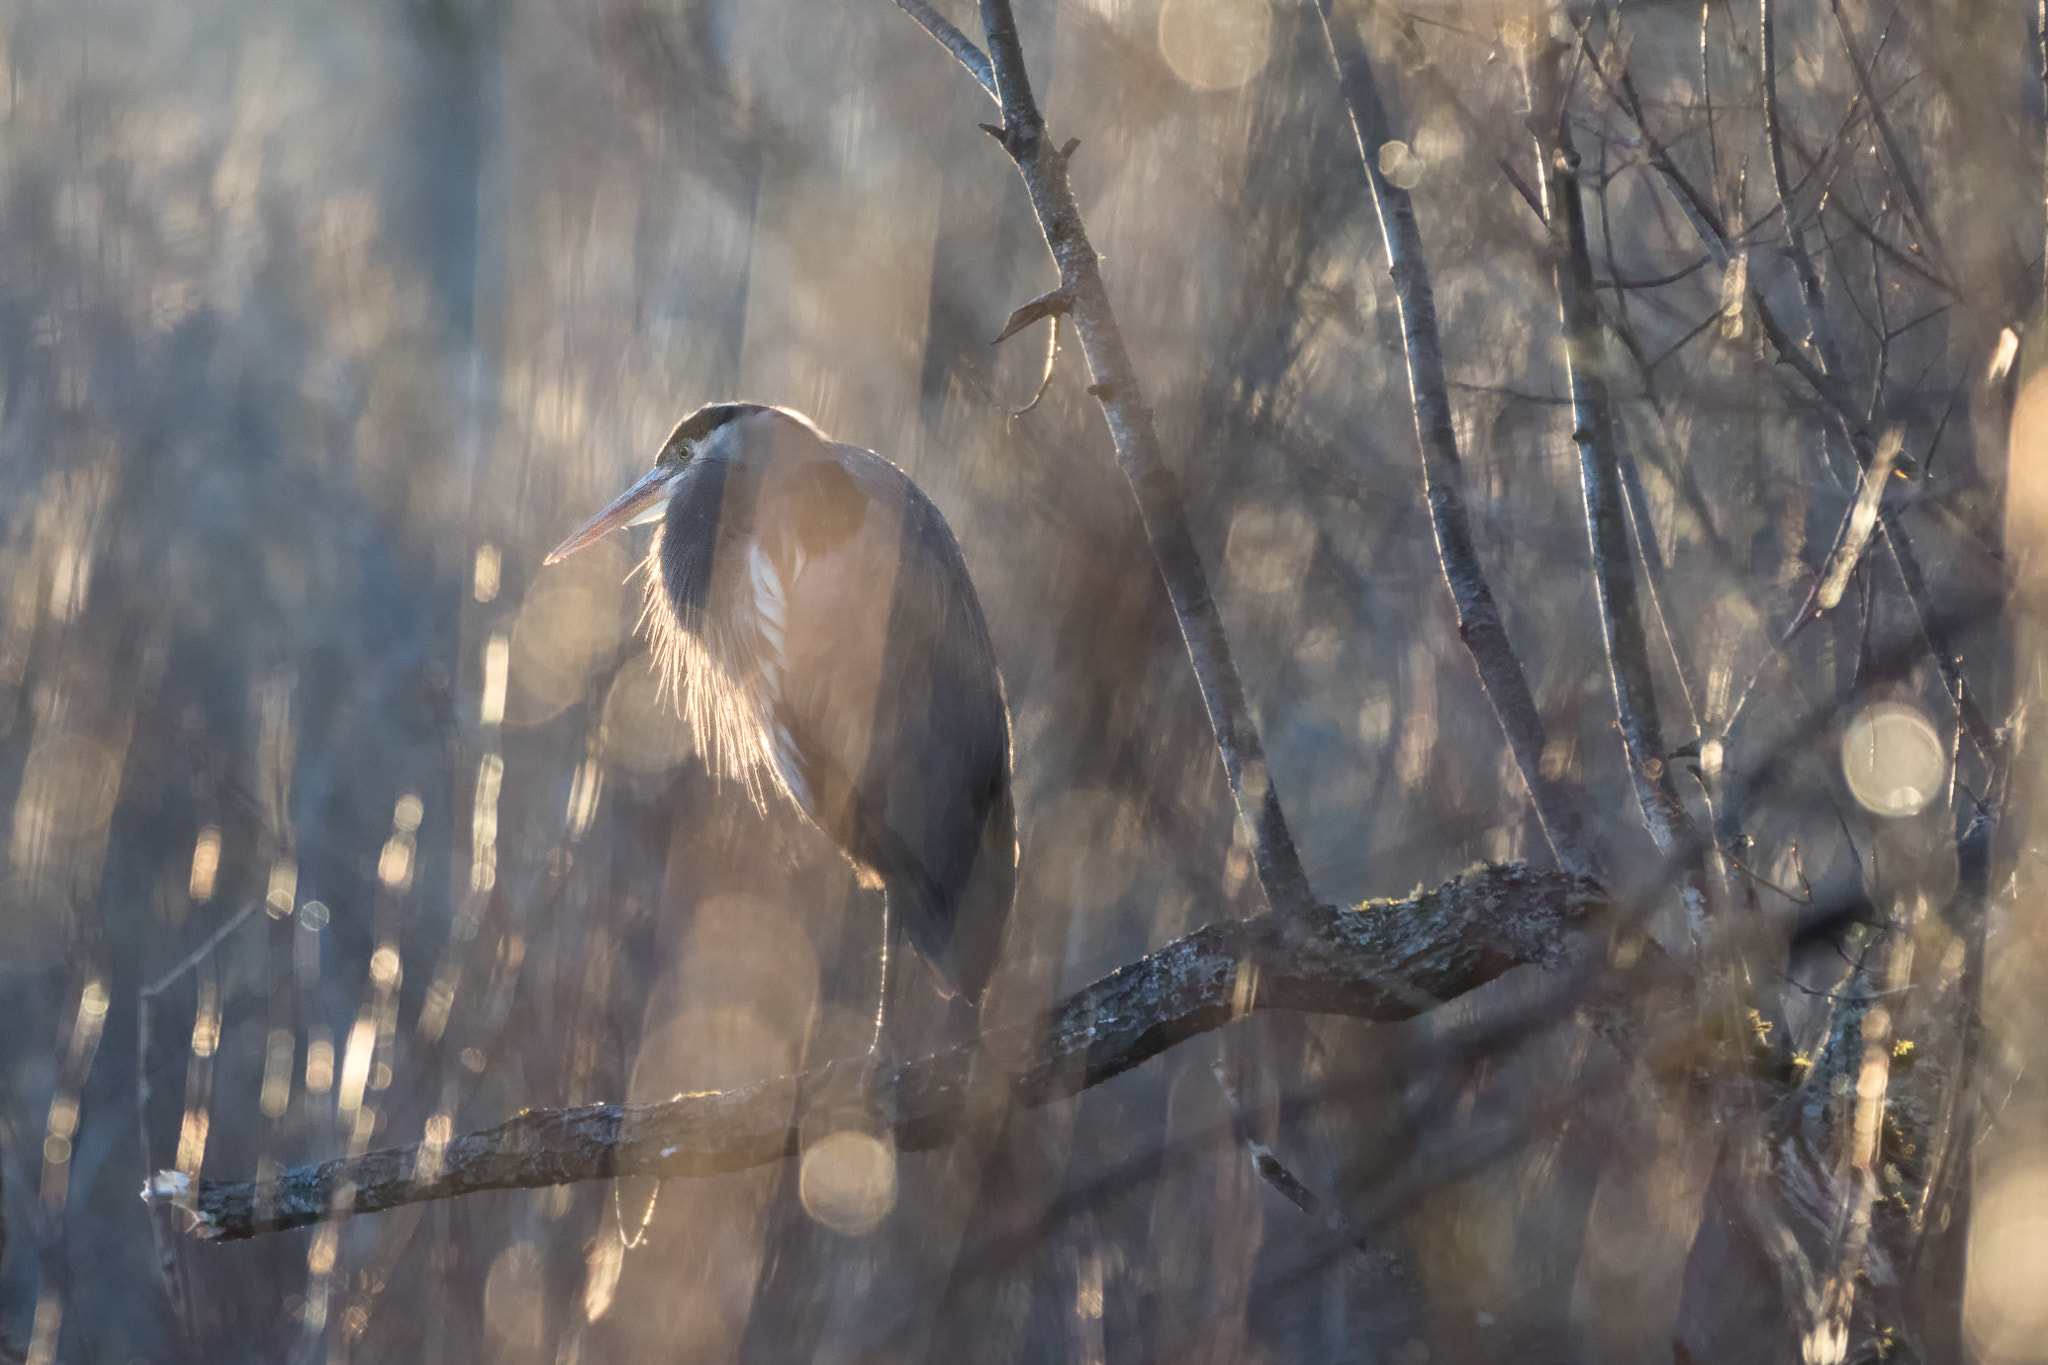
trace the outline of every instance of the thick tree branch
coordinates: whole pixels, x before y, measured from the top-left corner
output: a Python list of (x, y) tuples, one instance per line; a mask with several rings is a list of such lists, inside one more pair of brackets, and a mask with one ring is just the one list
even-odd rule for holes
[(1462, 471), (1446, 382), (1432, 289), (1421, 236), (1409, 194), (1386, 179), (1378, 164), (1379, 149), (1389, 140), (1388, 120), (1367, 52), (1352, 27), (1331, 21), (1331, 0), (1314, 0), (1337, 72), (1381, 226), (1403, 324), (1403, 340), (1426, 489), (1440, 562), (1458, 611), (1460, 633), (1511, 748), (1559, 865), (1597, 877), (1599, 861), (1583, 794), (1575, 785), (1545, 774), (1546, 730), (1521, 664), (1509, 640), (1478, 554), (1464, 502)]
[[(1272, 914), (1206, 926), (1078, 991), (1043, 1017), (901, 1067), (880, 1082), (877, 1102), (901, 1150), (928, 1149), (955, 1139), (968, 1124), (970, 1087), (997, 1058), (1013, 1059), (1007, 1081), (1013, 1103), (1032, 1108), (1072, 1096), (1254, 1010), (1288, 1010), (1397, 1021), (1464, 994), (1523, 964), (1558, 965), (1570, 954), (1574, 930), (1605, 901), (1598, 885), (1582, 877), (1516, 865), (1487, 865), (1410, 900), (1369, 902), (1353, 911), (1320, 906), (1284, 925)], [(419, 1143), (285, 1171), (267, 1190), (250, 1181), (191, 1180), (170, 1171), (155, 1175), (146, 1197), (181, 1214), (185, 1230), (204, 1239), (228, 1240), (489, 1189), (530, 1188), (626, 1175), (706, 1176), (777, 1162), (799, 1151), (801, 1118), (811, 1097), (843, 1092), (863, 1072), (864, 1058), (729, 1091), (684, 1095), (661, 1103), (528, 1111), (494, 1127), (454, 1138), (424, 1157)]]

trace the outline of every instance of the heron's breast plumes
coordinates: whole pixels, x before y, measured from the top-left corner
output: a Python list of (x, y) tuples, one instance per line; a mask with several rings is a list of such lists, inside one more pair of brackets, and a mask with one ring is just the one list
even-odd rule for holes
[[(785, 451), (773, 440), (743, 459), (700, 455), (680, 475), (649, 559), (644, 619), (666, 686), (673, 689), (714, 774), (739, 781), (758, 805), (777, 788), (813, 819), (831, 827), (849, 818), (843, 808), (869, 773), (879, 717), (890, 713), (886, 697), (933, 647), (925, 632), (895, 621), (904, 527), (901, 507), (875, 504), (858, 480), (807, 436)], [(899, 473), (868, 455), (899, 487), (907, 500), (909, 486)]]
[[(730, 600), (735, 583), (676, 581), (677, 556), (663, 557), (669, 527), (658, 530), (646, 561), (646, 593), (640, 627), (647, 632), (664, 691), (674, 698), (691, 726), (712, 774), (740, 782), (756, 806), (763, 806), (769, 789), (780, 788), (803, 805), (800, 794), (791, 790), (782, 765), (776, 761), (775, 708), (784, 671), (782, 649), (786, 615), (779, 578), (774, 582), (780, 614), (765, 613), (750, 602), (714, 603), (713, 594)], [(761, 555), (767, 574), (775, 574), (774, 565)]]

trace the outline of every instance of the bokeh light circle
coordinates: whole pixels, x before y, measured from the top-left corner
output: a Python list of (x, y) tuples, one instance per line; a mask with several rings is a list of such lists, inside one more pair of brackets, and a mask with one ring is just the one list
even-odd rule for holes
[(120, 762), (106, 747), (83, 735), (62, 734), (37, 742), (24, 767), (16, 806), (34, 808), (37, 819), (46, 823), (49, 834), (62, 838), (95, 833), (105, 826), (117, 797), (121, 777)]
[(844, 1236), (862, 1236), (873, 1231), (894, 1207), (897, 1192), (896, 1157), (892, 1144), (864, 1132), (848, 1130), (829, 1134), (805, 1150), (800, 1166), (799, 1195), (806, 1212), (818, 1223)]
[(1234, 513), (1226, 541), (1225, 558), (1232, 586), (1239, 591), (1263, 594), (1291, 593), (1298, 591), (1312, 561), (1316, 543), (1316, 524), (1306, 515), (1291, 509), (1246, 505)]
[(539, 1253), (532, 1242), (520, 1241), (505, 1248), (493, 1262), (486, 1281), (484, 1300), (485, 1319), (493, 1335), (509, 1348), (531, 1348), (540, 1345), (544, 1324), (543, 1308), (545, 1284), (544, 1267)]
[(541, 573), (526, 594), (512, 628), (510, 643), (510, 688), (505, 719), (512, 724), (537, 724), (552, 718), (581, 697), (593, 667), (617, 647), (625, 634), (623, 581), (628, 567), (625, 552), (613, 541), (604, 541)]
[(603, 707), (602, 742), (605, 759), (637, 772), (652, 774), (662, 773), (690, 756), (694, 749), (693, 733), (672, 692), (665, 688), (651, 655), (630, 661), (619, 670), (607, 694)]
[(1389, 140), (1381, 145), (1377, 160), (1380, 171), (1389, 183), (1400, 189), (1407, 190), (1415, 188), (1422, 180), (1425, 167), (1424, 161), (1407, 143), (1397, 140)]
[(1272, 18), (1268, 0), (1164, 0), (1159, 15), (1159, 45), (1163, 58), (1184, 83), (1199, 91), (1221, 91), (1241, 86), (1264, 68), (1270, 47)]
[(2048, 1355), (2048, 1260), (2040, 1250), (2048, 1241), (2048, 1167), (2032, 1166), (2005, 1176), (1983, 1192), (1975, 1206), (1970, 1235), (1964, 1309), (1965, 1330), (1978, 1359), (1990, 1362), (2040, 1361)]
[(1860, 710), (1845, 727), (1840, 744), (1843, 775), (1855, 799), (1874, 814), (1890, 817), (1911, 816), (1926, 808), (1941, 792), (1947, 772), (1947, 751), (1934, 727), (1914, 708), (1894, 703), (1880, 703)]

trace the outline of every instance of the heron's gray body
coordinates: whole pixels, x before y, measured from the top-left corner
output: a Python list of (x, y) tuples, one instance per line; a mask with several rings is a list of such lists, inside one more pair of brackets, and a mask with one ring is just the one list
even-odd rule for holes
[(679, 426), (669, 445), (685, 449), (650, 558), (648, 611), (660, 657), (717, 769), (744, 784), (756, 801), (779, 789), (839, 844), (865, 883), (885, 889), (894, 917), (948, 986), (977, 1003), (994, 964), (1012, 899), (1016, 853), (1007, 705), (985, 622), (956, 541), (940, 513), (902, 472), (873, 452), (831, 441), (796, 413), (754, 405), (724, 404), (703, 408)]

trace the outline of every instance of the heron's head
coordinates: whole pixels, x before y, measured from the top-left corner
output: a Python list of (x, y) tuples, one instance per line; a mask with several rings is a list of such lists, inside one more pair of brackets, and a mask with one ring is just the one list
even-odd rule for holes
[(597, 541), (615, 529), (659, 521), (665, 515), (670, 498), (686, 466), (715, 431), (743, 416), (773, 410), (757, 404), (721, 403), (702, 406), (679, 423), (658, 451), (653, 467), (546, 556), (545, 564), (553, 564)]

